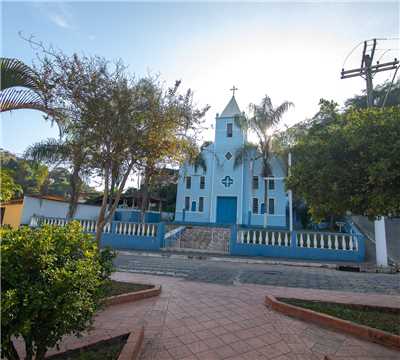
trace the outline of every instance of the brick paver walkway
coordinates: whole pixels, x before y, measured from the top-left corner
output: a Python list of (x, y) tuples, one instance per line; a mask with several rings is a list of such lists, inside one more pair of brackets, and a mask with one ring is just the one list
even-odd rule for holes
[(122, 281), (143, 282), (163, 285), (161, 296), (155, 300), (142, 300), (140, 304), (147, 304), (145, 341), (141, 359), (203, 359), (207, 360), (220, 359), (293, 359), (321, 359), (328, 354), (339, 360), (384, 360), (399, 359), (399, 352), (310, 324), (290, 318), (267, 308), (263, 303), (266, 294), (314, 299), (330, 300), (400, 307), (399, 298), (391, 295), (355, 293), (244, 284), (233, 286), (187, 281), (178, 278), (136, 274), (119, 272), (115, 274), (115, 278)]

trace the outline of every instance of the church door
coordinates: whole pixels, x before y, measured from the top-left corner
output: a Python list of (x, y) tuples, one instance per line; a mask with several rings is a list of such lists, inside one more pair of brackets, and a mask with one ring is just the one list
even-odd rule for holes
[(217, 197), (217, 212), (216, 223), (221, 224), (236, 224), (237, 214), (237, 198), (235, 197)]

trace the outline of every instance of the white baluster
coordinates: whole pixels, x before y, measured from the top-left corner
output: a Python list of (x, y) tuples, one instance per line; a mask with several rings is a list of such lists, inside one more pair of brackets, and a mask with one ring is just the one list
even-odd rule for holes
[(308, 232), (307, 234), (307, 238), (306, 242), (307, 248), (310, 248), (311, 244), (310, 234)]
[(351, 251), (355, 250), (353, 248), (353, 236), (349, 236), (349, 250)]
[(281, 232), (279, 232), (278, 235), (278, 246), (281, 246), (282, 244)]
[(335, 234), (335, 237), (334, 246), (337, 251), (339, 247), (338, 239), (338, 236), (339, 235)]
[(152, 228), (152, 235), (154, 238), (155, 234), (156, 225), (153, 225)]
[(142, 224), (140, 226), (140, 235), (144, 236), (142, 235), (144, 235), (144, 230), (145, 230), (144, 226), (146, 225)]
[(284, 245), (287, 246), (288, 246), (288, 236), (287, 232), (285, 232), (284, 239)]
[(313, 235), (313, 248), (317, 248), (317, 235), (315, 232)]
[(331, 236), (329, 233), (328, 238), (328, 249), (332, 249), (332, 245)]
[(300, 247), (304, 247), (304, 244), (303, 233), (300, 233)]
[(244, 231), (242, 231), (244, 230), (240, 231), (240, 243), (242, 243), (243, 245), (244, 241)]
[(273, 230), (271, 240), (273, 246), (275, 246), (275, 233)]
[(150, 234), (149, 229), (150, 231), (149, 226), (151, 225), (147, 225), (147, 229), (146, 236), (149, 236)]
[(354, 250), (357, 251), (358, 251), (358, 237), (356, 236), (354, 236), (354, 243), (353, 241), (354, 246)]
[(346, 246), (345, 235), (342, 235), (341, 239), (343, 240), (341, 242), (342, 250), (346, 250)]
[(260, 231), (256, 232), (258, 233), (258, 235), (256, 239), (256, 244), (261, 244), (262, 240), (262, 232)]
[(325, 243), (323, 234), (320, 234), (320, 248), (325, 248)]

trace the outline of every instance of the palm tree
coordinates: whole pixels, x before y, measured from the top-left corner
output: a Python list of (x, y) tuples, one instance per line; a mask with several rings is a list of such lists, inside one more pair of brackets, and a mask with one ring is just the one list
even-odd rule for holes
[(271, 160), (273, 155), (272, 148), (273, 131), (289, 108), (295, 105), (291, 102), (285, 101), (277, 107), (273, 106), (270, 98), (266, 95), (259, 105), (250, 104), (251, 117), (247, 117), (243, 115), (235, 117), (235, 123), (242, 129), (247, 132), (249, 130), (255, 134), (257, 139), (256, 143), (247, 142), (235, 152), (234, 163), (234, 167), (241, 165), (246, 159), (253, 163), (257, 160), (261, 158), (262, 166), (262, 170), (261, 174), (264, 179), (264, 208), (265, 214), (267, 213), (268, 195), (268, 177), (272, 176)]
[(47, 112), (42, 96), (41, 98), (40, 83), (37, 75), (32, 68), (31, 68), (18, 59), (10, 58), (0, 58), (1, 87), (0, 88), (0, 112), (22, 109), (34, 109)]
[(68, 164), (72, 169), (70, 180), (71, 191), (67, 216), (67, 220), (72, 219), (76, 211), (83, 183), (84, 183), (82, 179), (88, 174), (88, 157), (84, 145), (80, 142), (68, 142), (67, 140), (47, 139), (47, 140), (37, 143), (29, 147), (25, 152), (24, 157), (35, 161), (58, 165), (61, 163)]

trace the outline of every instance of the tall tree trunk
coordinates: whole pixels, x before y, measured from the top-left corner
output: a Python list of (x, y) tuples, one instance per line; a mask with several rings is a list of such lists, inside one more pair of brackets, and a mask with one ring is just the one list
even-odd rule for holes
[(152, 176), (152, 172), (147, 168), (146, 168), (144, 176), (145, 176), (143, 184), (143, 190), (141, 193), (142, 197), (141, 208), (141, 222), (144, 223), (145, 221), (145, 214), (148, 209), (149, 197), (149, 188), (151, 181)]
[(82, 182), (79, 175), (80, 169), (80, 165), (75, 165), (77, 166), (74, 166), (73, 172), (70, 177), (71, 191), (71, 197), (69, 203), (69, 207), (67, 215), (67, 221), (71, 220), (74, 216), (77, 209), (80, 192), (82, 186)]
[(6, 339), (8, 340), (2, 339), (3, 343), (2, 344), (2, 350), (1, 355), (10, 360), (20, 360), (19, 354), (18, 353), (11, 339)]
[(33, 343), (31, 338), (29, 337), (24, 337), (25, 347), (26, 355), (25, 360), (32, 360), (33, 358)]

